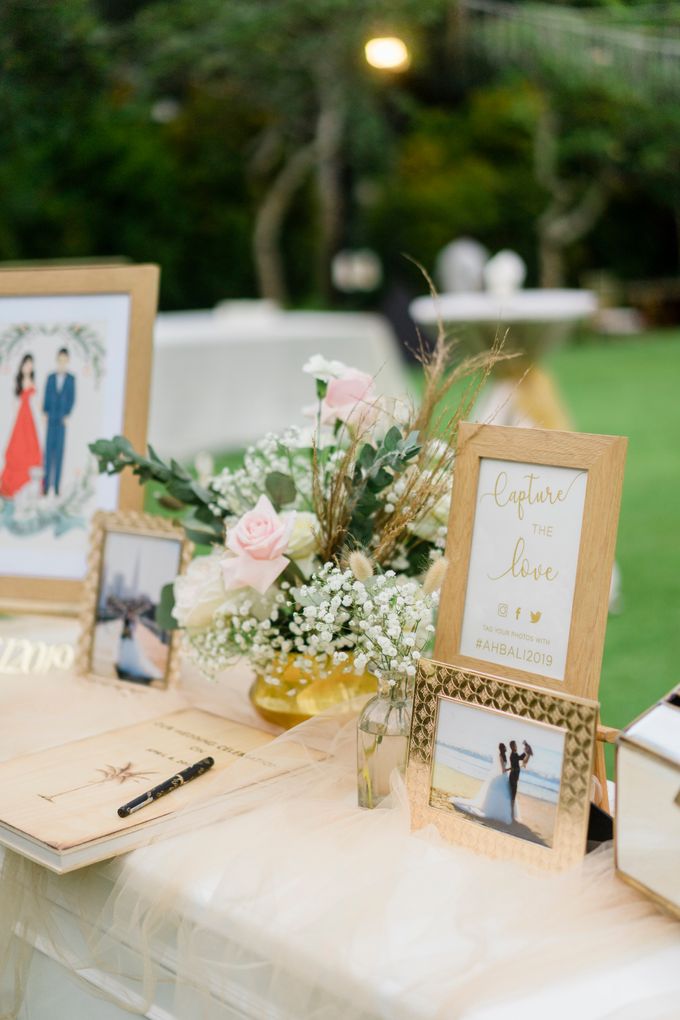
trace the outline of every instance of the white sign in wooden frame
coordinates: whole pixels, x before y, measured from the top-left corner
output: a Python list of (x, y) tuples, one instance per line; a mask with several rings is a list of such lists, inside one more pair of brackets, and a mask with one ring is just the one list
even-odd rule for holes
[(626, 438), (463, 423), (460, 427), (452, 507), (448, 528), (447, 555), (450, 564), (442, 594), (434, 657), (466, 669), (493, 671), (518, 681), (548, 687), (584, 697), (597, 698), (627, 442)]

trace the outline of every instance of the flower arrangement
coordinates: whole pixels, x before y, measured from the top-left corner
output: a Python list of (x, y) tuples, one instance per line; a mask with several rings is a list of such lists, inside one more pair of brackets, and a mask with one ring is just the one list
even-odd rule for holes
[[(275, 686), (293, 670), (303, 683), (324, 677), (414, 675), (416, 660), (431, 636), (438, 589), (445, 571), (444, 550), (458, 423), (466, 417), (493, 364), (502, 357), (500, 344), (451, 368), (452, 350), (441, 331), (432, 353), (423, 356), (424, 387), (420, 405), (378, 397), (372, 377), (343, 363), (314, 356), (302, 369), (315, 381), (316, 401), (307, 411), (310, 424), (265, 437), (245, 452), (242, 465), (200, 481), (173, 460), (168, 465), (150, 448), (146, 457), (135, 452), (123, 436), (92, 444), (101, 471), (113, 474), (130, 467), (142, 483), (153, 479), (164, 487), (164, 505), (178, 512), (191, 539), (213, 549), (193, 561), (186, 574), (177, 578), (163, 608), (185, 632), (186, 648), (206, 674), (215, 675), (243, 656), (259, 676)], [(463, 396), (453, 410), (442, 409), (453, 386), (464, 380)]]

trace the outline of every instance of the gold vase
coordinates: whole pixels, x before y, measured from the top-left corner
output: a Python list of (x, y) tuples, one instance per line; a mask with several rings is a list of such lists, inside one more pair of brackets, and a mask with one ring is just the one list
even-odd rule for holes
[(377, 690), (377, 680), (372, 674), (366, 673), (360, 675), (343, 672), (343, 665), (325, 667), (326, 676), (321, 679), (319, 666), (311, 672), (303, 671), (294, 664), (297, 657), (291, 655), (282, 674), (274, 681), (258, 674), (250, 690), (250, 699), (259, 714), (269, 722), (288, 728), (328, 710), (342, 711), (342, 705), (349, 706), (357, 697), (373, 695)]

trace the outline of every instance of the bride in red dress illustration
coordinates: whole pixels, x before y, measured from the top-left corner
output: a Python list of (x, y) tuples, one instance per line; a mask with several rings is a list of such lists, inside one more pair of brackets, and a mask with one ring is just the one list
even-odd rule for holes
[(25, 353), (21, 361), (15, 383), (15, 394), (20, 401), (13, 429), (5, 451), (4, 467), (0, 479), (0, 496), (6, 499), (11, 499), (31, 480), (31, 470), (42, 466), (42, 456), (31, 403), (32, 398), (36, 392), (33, 356)]

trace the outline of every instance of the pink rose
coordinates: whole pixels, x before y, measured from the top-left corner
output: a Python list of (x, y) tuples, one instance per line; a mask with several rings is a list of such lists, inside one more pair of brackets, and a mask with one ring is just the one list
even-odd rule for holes
[(234, 556), (223, 559), (222, 568), (225, 587), (229, 590), (250, 586), (263, 595), (290, 562), (283, 554), (287, 548), (295, 517), (294, 512), (279, 518), (267, 496), (261, 496), (255, 508), (245, 513), (233, 527), (229, 529), (227, 546)]
[(369, 424), (375, 414), (376, 395), (371, 376), (354, 368), (347, 368), (340, 378), (330, 378), (321, 409), (321, 419), (323, 424), (332, 424), (338, 419), (349, 425), (361, 426)]

